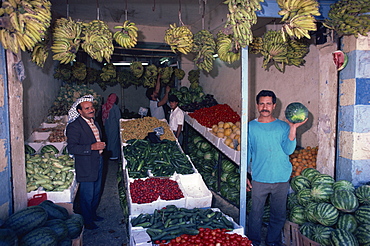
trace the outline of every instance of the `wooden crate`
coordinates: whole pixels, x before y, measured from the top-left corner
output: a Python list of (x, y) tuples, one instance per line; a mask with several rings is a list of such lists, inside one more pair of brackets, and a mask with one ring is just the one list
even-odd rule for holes
[(300, 246), (299, 242), (300, 238), (300, 234), (301, 234), (299, 230), (299, 225), (289, 221), (286, 221), (285, 225), (283, 230), (284, 242), (286, 246)]
[(320, 244), (310, 239), (303, 235), (299, 232), (298, 241), (298, 245), (301, 246), (320, 246)]

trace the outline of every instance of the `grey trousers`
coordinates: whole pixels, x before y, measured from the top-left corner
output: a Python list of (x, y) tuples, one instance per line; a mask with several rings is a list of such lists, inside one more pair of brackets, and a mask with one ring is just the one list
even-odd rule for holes
[(281, 232), (285, 223), (286, 219), (286, 206), (287, 196), (289, 188), (289, 182), (277, 183), (264, 183), (252, 181), (252, 205), (251, 210), (248, 216), (248, 238), (253, 241), (253, 245), (259, 245), (261, 242), (262, 217), (263, 217), (265, 201), (270, 193), (270, 219), (268, 224), (267, 233), (266, 244), (277, 244), (281, 243)]

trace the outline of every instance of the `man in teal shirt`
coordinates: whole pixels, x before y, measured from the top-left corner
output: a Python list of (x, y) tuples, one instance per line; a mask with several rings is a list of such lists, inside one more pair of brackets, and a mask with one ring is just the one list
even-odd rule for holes
[(293, 153), (296, 147), (296, 129), (307, 121), (307, 119), (300, 123), (288, 123), (275, 118), (273, 112), (276, 106), (276, 97), (273, 91), (263, 90), (256, 96), (257, 107), (259, 114), (258, 118), (249, 122), (248, 139), (248, 162), (250, 162), (252, 181), (248, 181), (248, 189), (252, 189), (252, 206), (248, 220), (248, 238), (252, 241), (254, 246), (261, 245), (261, 234), (262, 220), (266, 199), (270, 194), (270, 219), (267, 231), (266, 246), (272, 246), (281, 245), (281, 231), (284, 225), (286, 218), (286, 201), (289, 188), (289, 180), (292, 170), (292, 166), (289, 160), (289, 155)]

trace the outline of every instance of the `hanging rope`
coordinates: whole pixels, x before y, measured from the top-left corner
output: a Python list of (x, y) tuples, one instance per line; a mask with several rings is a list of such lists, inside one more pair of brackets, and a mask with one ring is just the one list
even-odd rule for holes
[(99, 4), (98, 0), (96, 1), (97, 3), (97, 20), (101, 20), (100, 19), (99, 16), (100, 18), (100, 13)]
[(185, 25), (182, 20), (181, 15), (181, 0), (179, 0), (179, 10), (178, 14), (179, 18), (179, 26), (184, 26)]
[(125, 21), (128, 20), (128, 0), (126, 0), (125, 3)]
[(67, 0), (66, 2), (67, 10), (67, 14), (66, 15), (68, 20), (69, 16), (69, 1)]
[(201, 6), (202, 10), (202, 29), (206, 28), (205, 27), (205, 10), (206, 0), (202, 0)]
[(155, 10), (156, 5), (156, 1), (154, 0), (154, 4), (152, 8), (153, 13)]

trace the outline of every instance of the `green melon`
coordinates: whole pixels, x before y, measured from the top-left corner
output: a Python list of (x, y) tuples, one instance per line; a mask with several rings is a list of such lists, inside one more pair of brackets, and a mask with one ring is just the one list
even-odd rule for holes
[(69, 219), (75, 220), (75, 221), (79, 222), (79, 223), (82, 227), (84, 224), (84, 220), (81, 214), (71, 214), (69, 217)]
[(355, 191), (355, 187), (354, 186), (350, 181), (344, 180), (340, 180), (336, 181), (333, 185), (333, 189), (335, 190), (339, 190), (339, 189), (343, 190), (347, 190), (353, 192)]
[(47, 227), (53, 230), (57, 236), (58, 241), (61, 241), (68, 237), (68, 229), (65, 222), (61, 219), (51, 219), (53, 220), (48, 220), (44, 225), (44, 227)]
[(356, 231), (354, 233), (355, 236), (361, 246), (370, 246), (370, 224), (361, 224), (361, 225), (357, 227)]
[(54, 231), (50, 228), (46, 227), (41, 227), (33, 230), (29, 232), (20, 239), (20, 246), (56, 246), (58, 245), (58, 241), (57, 236)]
[(304, 189), (299, 190), (297, 194), (297, 199), (299, 204), (303, 206), (305, 206), (312, 201), (311, 193), (311, 189), (304, 188)]
[(320, 224), (316, 224), (312, 230), (312, 237), (311, 239), (316, 242), (323, 246), (331, 246), (331, 233), (334, 229), (334, 228), (326, 226), (324, 226)]
[(72, 245), (72, 240), (69, 238), (68, 238), (64, 239), (64, 240), (59, 242), (58, 245), (59, 246), (72, 246), (73, 244)]
[(308, 116), (308, 109), (301, 103), (297, 102), (293, 102), (288, 105), (285, 110), (285, 116), (287, 120), (293, 123), (299, 123), (304, 121)]
[(370, 205), (362, 205), (364, 206), (360, 206), (355, 212), (355, 217), (357, 221), (361, 224), (368, 224), (370, 221)]
[(341, 213), (339, 217), (336, 226), (336, 228), (343, 229), (353, 233), (355, 232), (358, 225), (357, 221), (354, 215), (353, 214), (345, 213)]
[(0, 245), (5, 246), (17, 246), (18, 244), (18, 238), (16, 234), (12, 229), (6, 228), (0, 228)]
[(305, 215), (306, 219), (310, 222), (316, 223), (317, 222), (315, 216), (314, 217), (314, 212), (316, 209), (316, 207), (318, 203), (314, 202), (312, 202), (308, 203), (305, 207)]
[(83, 226), (81, 226), (80, 222), (74, 219), (70, 219), (72, 218), (65, 220), (66, 225), (68, 229), (68, 234), (71, 239), (73, 239), (77, 238), (81, 234)]
[(65, 208), (56, 204), (53, 202), (49, 200), (45, 200), (38, 205), (40, 206), (46, 210), (48, 214), (48, 220), (55, 219), (59, 219), (66, 220), (69, 216), (68, 210)]
[(4, 228), (8, 228), (13, 230), (17, 235), (18, 237), (23, 235), (31, 231), (36, 228), (43, 226), (43, 225), (46, 221), (48, 217), (48, 214), (45, 209), (39, 206), (32, 206), (21, 210), (13, 214), (7, 219), (5, 221), (3, 225)]
[(361, 185), (363, 186), (359, 186), (356, 190), (355, 193), (358, 198), (360, 204), (370, 205), (370, 185)]
[(314, 211), (314, 215), (318, 223), (319, 223), (325, 226), (332, 226), (336, 224), (339, 216), (339, 212), (332, 204), (328, 203), (318, 203), (316, 207), (316, 211)]
[(346, 213), (350, 213), (355, 211), (358, 208), (359, 204), (358, 200), (354, 193), (350, 191), (346, 190), (342, 190), (338, 189), (340, 190), (335, 190), (333, 194), (330, 199), (331, 203), (339, 210)]
[(331, 241), (333, 246), (357, 246), (359, 245), (357, 240), (355, 237), (352, 233), (342, 229), (336, 229), (331, 232)]
[(311, 222), (306, 222), (300, 226), (299, 229), (302, 234), (303, 235), (310, 239), (312, 239), (313, 229), (315, 226), (315, 224)]
[(311, 182), (312, 180), (312, 179), (317, 175), (321, 173), (316, 169), (312, 168), (304, 168), (306, 169), (302, 170), (301, 175), (307, 177)]
[(289, 219), (290, 221), (299, 225), (303, 225), (307, 220), (304, 213), (305, 209), (303, 206), (298, 205), (294, 207), (290, 210)]
[(325, 184), (323, 183), (333, 185), (335, 181), (333, 177), (327, 174), (320, 174), (316, 175), (313, 179), (312, 178), (311, 185), (314, 186), (321, 184)]
[(302, 189), (305, 188), (309, 189), (311, 187), (311, 183), (309, 179), (307, 177), (300, 175), (293, 177), (290, 182), (291, 188), (296, 192), (297, 192)]
[(291, 193), (289, 193), (287, 197), (287, 209), (290, 210), (295, 206), (298, 205), (297, 193), (293, 192)]
[(321, 184), (315, 185), (311, 188), (311, 192), (312, 200), (316, 202), (330, 202), (330, 198), (333, 193), (333, 189), (332, 185), (324, 183), (325, 184)]

